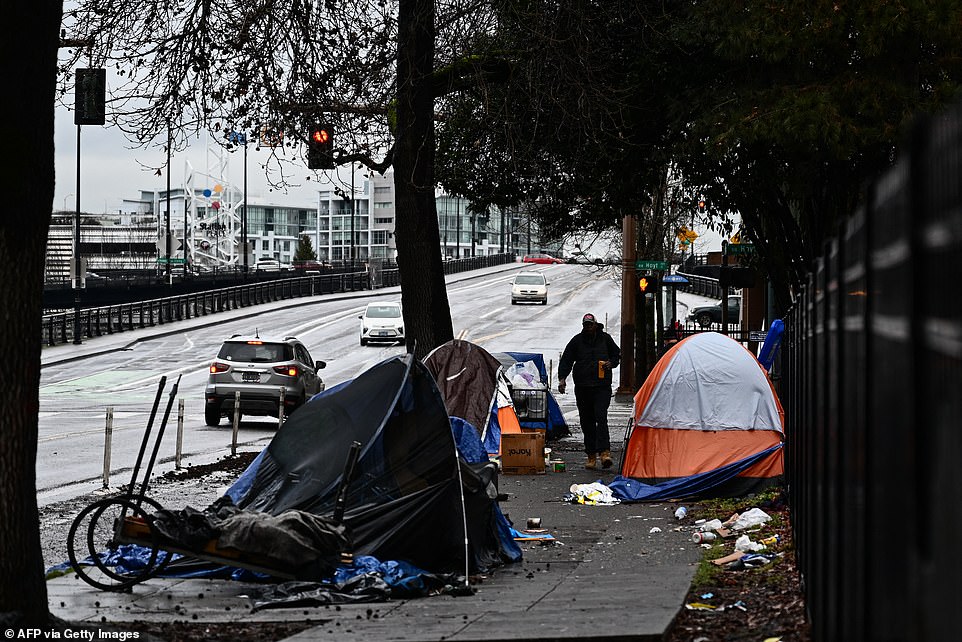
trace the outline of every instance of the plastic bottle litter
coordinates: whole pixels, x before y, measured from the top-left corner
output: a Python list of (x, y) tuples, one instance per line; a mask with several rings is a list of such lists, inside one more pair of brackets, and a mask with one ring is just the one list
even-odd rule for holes
[(774, 535), (760, 540), (759, 539), (759, 543), (767, 546), (771, 546), (776, 544), (780, 542), (780, 536)]
[(687, 513), (687, 507), (681, 506), (676, 510), (674, 514), (676, 519), (680, 520), (686, 517)]
[(699, 525), (699, 531), (710, 531), (715, 530), (722, 527), (722, 522), (718, 519), (713, 519), (711, 520)]
[(694, 532), (692, 535), (692, 541), (697, 544), (711, 542), (717, 539), (717, 535), (712, 532)]

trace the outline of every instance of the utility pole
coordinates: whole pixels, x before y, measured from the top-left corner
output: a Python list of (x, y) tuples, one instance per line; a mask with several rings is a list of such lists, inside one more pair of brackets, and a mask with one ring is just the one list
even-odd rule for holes
[(622, 295), (621, 308), (622, 324), (620, 338), (622, 349), (622, 357), (620, 365), (620, 381), (616, 393), (616, 399), (627, 401), (633, 397), (637, 389), (635, 378), (635, 357), (634, 350), (636, 323), (636, 301), (638, 297), (637, 280), (635, 264), (637, 253), (636, 237), (637, 233), (637, 219), (633, 216), (624, 216), (622, 222), (623, 228)]

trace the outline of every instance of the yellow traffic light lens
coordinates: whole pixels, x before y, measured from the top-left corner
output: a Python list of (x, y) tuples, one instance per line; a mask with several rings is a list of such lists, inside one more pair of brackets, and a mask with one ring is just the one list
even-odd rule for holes
[(330, 137), (329, 132), (325, 129), (319, 129), (313, 131), (312, 136), (313, 141), (319, 143), (324, 143), (328, 141)]

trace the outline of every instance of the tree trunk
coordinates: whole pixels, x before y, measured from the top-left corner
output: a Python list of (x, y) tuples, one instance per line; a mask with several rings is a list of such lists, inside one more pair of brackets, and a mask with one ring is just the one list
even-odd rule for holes
[(435, 12), (433, 0), (400, 0), (398, 19), (398, 73), (396, 142), (394, 162), (397, 218), (395, 231), (401, 282), (403, 311), (407, 340), (415, 342), (415, 355), (422, 357), (435, 347), (453, 338), (453, 333), (442, 264), (435, 198), (434, 160), (435, 156), (434, 101), (432, 84), (435, 38)]
[(8, 114), (3, 137), (9, 155), (15, 158), (0, 175), (0, 185), (10, 206), (0, 220), (0, 278), (5, 294), (0, 313), (0, 354), (4, 354), (5, 366), (0, 369), (0, 433), (4, 442), (0, 448), (0, 579), (0, 620), (7, 626), (42, 626), (48, 621), (48, 611), (36, 496), (36, 456), (37, 450), (43, 280), (45, 250), (54, 194), (54, 118), (56, 67), (62, 4), (55, 2), (6, 2), (3, 15), (15, 28), (7, 30), (0, 46), (0, 70), (8, 88), (14, 88), (18, 99), (7, 101)]

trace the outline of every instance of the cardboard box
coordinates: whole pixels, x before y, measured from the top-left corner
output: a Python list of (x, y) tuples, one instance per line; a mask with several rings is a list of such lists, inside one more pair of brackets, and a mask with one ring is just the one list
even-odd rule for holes
[(545, 474), (544, 431), (535, 431), (518, 434), (502, 434), (501, 441), (501, 451), (502, 473), (508, 475), (520, 475)]

